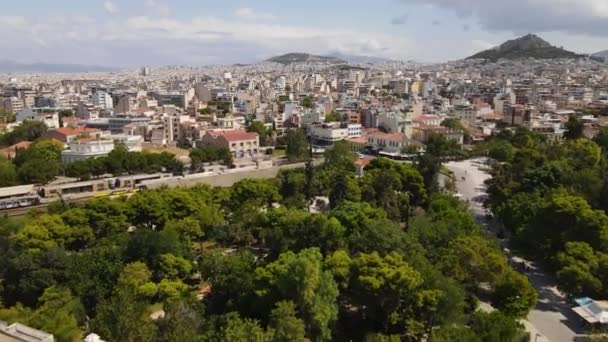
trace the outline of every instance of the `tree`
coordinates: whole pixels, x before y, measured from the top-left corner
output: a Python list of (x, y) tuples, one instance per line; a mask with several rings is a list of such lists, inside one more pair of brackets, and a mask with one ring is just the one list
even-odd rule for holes
[(82, 181), (90, 179), (92, 175), (90, 166), (88, 160), (82, 160), (76, 161), (71, 163), (66, 166), (65, 171), (66, 176), (73, 177), (77, 178)]
[(293, 301), (306, 324), (306, 335), (313, 340), (326, 341), (331, 339), (331, 331), (330, 327), (337, 318), (338, 311), (337, 302), (338, 291), (337, 286), (330, 272), (322, 269), (322, 255), (318, 249), (312, 248), (304, 250), (297, 254), (290, 252), (281, 254), (278, 259), (262, 268), (256, 269), (256, 277), (259, 283), (257, 294), (269, 312), (272, 304), (282, 300), (288, 300)]
[[(387, 334), (404, 333), (403, 327), (413, 322), (407, 322), (412, 318), (411, 311), (415, 306), (417, 294), (423, 282), (422, 276), (405, 261), (402, 256), (394, 252), (383, 257), (376, 252), (368, 254), (362, 253), (357, 258), (353, 259), (350, 288), (352, 292), (352, 298), (353, 302), (369, 321), (373, 330)], [(426, 310), (431, 309), (427, 306)]]
[(92, 238), (92, 230), (87, 225), (81, 229), (73, 229), (64, 223), (61, 217), (57, 215), (44, 214), (25, 225), (21, 231), (19, 231), (15, 237), (15, 241), (24, 248), (32, 252), (38, 252), (51, 249), (61, 245), (67, 248), (75, 248), (82, 245)]
[(340, 122), (342, 121), (342, 117), (337, 112), (333, 111), (325, 115), (325, 122)]
[(255, 306), (254, 302), (255, 296), (255, 256), (248, 252), (238, 252), (225, 255), (216, 251), (203, 252), (200, 264), (200, 271), (204, 279), (208, 280), (213, 286), (213, 290), (210, 295), (206, 298), (207, 307), (207, 311), (213, 314), (220, 314), (224, 312), (237, 311), (246, 314), (253, 314)]
[(448, 249), (444, 252), (441, 267), (445, 274), (457, 281), (472, 287), (478, 286), (483, 283), (487, 283), (493, 286), (503, 279), (509, 268), (506, 258), (500, 252), (496, 247), (491, 245), (488, 240), (481, 237), (473, 237), (469, 236), (459, 238), (450, 242)]
[(447, 128), (460, 130), (464, 130), (464, 128), (460, 119), (456, 118), (447, 118), (443, 120), (440, 125)]
[(529, 335), (525, 330), (522, 324), (510, 317), (498, 311), (495, 311), (491, 313), (486, 313), (482, 311), (477, 311), (472, 317), (470, 324), (471, 329), (476, 333), (480, 341), (489, 342), (520, 342), (529, 339)]
[(513, 159), (515, 152), (515, 148), (508, 142), (503, 141), (499, 141), (491, 146), (489, 152), (488, 152), (490, 157), (503, 162), (511, 161)]
[(134, 292), (127, 289), (119, 288), (110, 299), (104, 300), (100, 303), (97, 309), (97, 314), (91, 323), (91, 330), (96, 332), (103, 340), (133, 342), (153, 340), (156, 333), (156, 327), (150, 318), (145, 314), (146, 302), (139, 300)]
[(77, 300), (73, 298), (71, 293), (68, 289), (57, 287), (48, 287), (39, 299), (41, 305), (36, 310), (32, 311), (18, 304), (14, 307), (9, 309), (0, 309), (0, 319), (7, 320), (11, 323), (17, 322), (23, 324), (51, 333), (60, 341), (82, 341), (82, 331), (79, 329)]
[(511, 270), (503, 277), (495, 287), (492, 296), (492, 301), (494, 306), (506, 314), (513, 317), (520, 318), (526, 317), (531, 309), (536, 305), (538, 295), (536, 291), (529, 282), (526, 276)]
[(46, 184), (55, 178), (59, 174), (60, 170), (58, 163), (54, 162), (50, 162), (46, 160), (42, 159), (34, 159), (26, 162), (18, 169), (19, 178), (25, 183)]
[(60, 173), (61, 167), (60, 163), (61, 153), (63, 150), (63, 143), (51, 140), (38, 140), (31, 145), (27, 150), (18, 150), (14, 162), (18, 169), (19, 178), (26, 183), (39, 183), (44, 184), (51, 180)]
[(10, 161), (4, 157), (0, 157), (0, 187), (13, 186), (17, 184), (17, 171), (15, 165)]
[(307, 96), (303, 98), (300, 103), (301, 106), (308, 109), (312, 109), (314, 105), (313, 97)]
[(272, 132), (272, 130), (266, 127), (263, 122), (259, 121), (253, 121), (247, 128), (247, 132), (253, 132), (258, 133), (260, 141), (260, 146), (267, 146), (269, 143), (269, 139)]
[(272, 342), (272, 333), (264, 330), (256, 320), (241, 317), (238, 312), (230, 312), (226, 314), (215, 318), (209, 322), (208, 322), (204, 329), (203, 342)]
[(584, 242), (567, 242), (563, 252), (558, 253), (557, 258), (558, 270), (556, 274), (559, 288), (563, 291), (569, 294), (578, 296), (583, 295), (591, 296), (595, 294), (600, 295), (602, 290), (607, 284), (603, 284), (601, 275), (602, 269), (602, 260), (606, 260), (606, 255), (597, 252), (588, 244)]
[(9, 123), (13, 123), (15, 120), (15, 115), (14, 113), (3, 108), (0, 108), (0, 122), (7, 124)]
[(296, 308), (295, 304), (290, 301), (277, 302), (275, 307), (270, 314), (270, 322), (269, 326), (273, 329), (273, 342), (306, 342), (310, 341), (305, 335), (305, 326), (303, 321), (297, 317)]
[(248, 179), (235, 183), (231, 189), (231, 193), (229, 206), (233, 211), (246, 210), (250, 216), (252, 210), (259, 211), (260, 208), (270, 208), (275, 203), (280, 201), (281, 197), (279, 193), (278, 188), (274, 182), (270, 180)]
[(199, 341), (203, 338), (199, 330), (202, 326), (202, 315), (194, 305), (183, 301), (168, 304), (165, 310), (165, 315), (157, 322), (159, 333), (159, 341), (165, 342), (182, 341)]
[(151, 280), (152, 274), (147, 265), (141, 262), (135, 262), (126, 265), (120, 274), (118, 280), (118, 286), (123, 289), (127, 289), (145, 297), (151, 297), (155, 295), (157, 291), (157, 286)]
[(0, 144), (7, 145), (12, 145), (22, 141), (33, 141), (41, 137), (48, 129), (46, 125), (42, 122), (33, 120), (24, 120), (20, 125), (16, 127), (10, 132), (5, 134), (0, 137)]
[(312, 247), (319, 247), (323, 253), (329, 252), (346, 246), (346, 242), (344, 236), (345, 230), (338, 220), (322, 215), (311, 215), (307, 212), (303, 211), (278, 209), (261, 216), (258, 224), (260, 227), (260, 238), (269, 249), (272, 255), (276, 255), (290, 250), (295, 252)]
[(61, 110), (59, 111), (59, 115), (60, 119), (64, 118), (65, 117), (71, 117), (75, 116), (75, 115), (74, 111), (70, 109), (65, 109), (67, 110)]
[(306, 160), (309, 156), (309, 151), (307, 138), (303, 131), (298, 129), (290, 129), (285, 132), (286, 150), (286, 156), (289, 162), (297, 162)]
[(593, 138), (593, 142), (594, 142), (599, 146), (600, 146), (602, 150), (604, 153), (608, 153), (608, 128), (604, 127), (605, 128), (600, 128), (599, 133)]
[(348, 142), (344, 141), (339, 141), (334, 144), (333, 148), (329, 149), (325, 152), (325, 165), (330, 168), (337, 172), (343, 173), (344, 172), (354, 172), (355, 170), (354, 161), (357, 159), (351, 148)]
[(582, 121), (578, 119), (575, 115), (570, 115), (568, 121), (565, 125), (565, 126), (566, 131), (564, 133), (564, 137), (569, 140), (573, 140), (581, 138), (583, 135), (584, 125)]
[(331, 190), (329, 197), (331, 207), (336, 208), (345, 200), (353, 202), (358, 202), (361, 197), (361, 190), (358, 185), (355, 178), (347, 175), (343, 173), (338, 173), (335, 179), (335, 183)]
[(360, 182), (362, 199), (376, 207), (382, 208), (387, 213), (389, 218), (398, 222), (402, 220), (400, 207), (403, 203), (400, 201), (400, 197), (397, 192), (401, 186), (399, 178), (397, 174), (388, 169), (373, 169), (367, 171)]
[(69, 289), (54, 287), (49, 287), (39, 299), (42, 304), (39, 308), (35, 310), (30, 320), (33, 326), (48, 332), (52, 333), (61, 341), (82, 341), (82, 335), (77, 318), (79, 310), (76, 299), (74, 299)]

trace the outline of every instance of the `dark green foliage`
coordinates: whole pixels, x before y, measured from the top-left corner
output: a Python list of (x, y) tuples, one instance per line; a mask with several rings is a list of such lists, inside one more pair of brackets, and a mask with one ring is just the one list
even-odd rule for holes
[(567, 139), (572, 140), (581, 138), (583, 135), (584, 125), (580, 119), (573, 115), (571, 115), (568, 121), (565, 126), (566, 130), (564, 133), (564, 137)]
[(298, 129), (290, 129), (285, 132), (286, 155), (287, 159), (291, 162), (296, 162), (303, 161), (309, 158), (309, 149), (307, 137), (303, 131)]
[[(368, 166), (364, 177), (356, 178), (353, 165), (354, 157), (347, 144), (338, 144), (328, 152), (322, 165), (280, 172), (276, 180), (243, 180), (228, 188), (199, 187), (140, 191), (127, 199), (95, 199), (83, 204), (53, 205), (46, 214), (31, 215), (20, 222), (0, 219), (0, 272), (1, 318), (38, 317), (41, 327), (57, 333), (62, 341), (93, 331), (108, 341), (324, 341), (336, 340), (377, 341), (418, 340), (431, 335), (435, 340), (494, 341), (495, 337), (510, 339), (519, 329), (513, 317), (525, 316), (536, 296), (527, 281), (510, 268), (495, 243), (484, 236), (464, 204), (449, 196), (430, 192), (425, 186), (425, 177), (413, 166), (378, 158)], [(530, 205), (531, 214), (507, 200), (502, 211), (525, 232), (529, 224), (549, 225), (535, 216), (550, 207), (562, 208), (558, 219), (585, 222), (584, 229), (568, 228), (563, 233), (599, 238), (588, 246), (572, 246), (558, 261), (564, 275), (577, 274), (568, 289), (582, 289), (579, 280), (596, 279), (603, 283), (608, 267), (604, 254), (587, 250), (601, 245), (603, 219), (575, 198), (560, 199), (561, 192), (552, 192), (557, 197), (543, 205)], [(521, 176), (516, 183), (509, 178), (511, 174), (497, 176), (491, 191), (508, 199), (511, 193), (501, 185), (514, 183), (521, 189), (539, 187), (538, 197), (553, 184), (571, 180), (577, 169), (596, 169), (603, 165), (597, 149), (576, 140), (562, 148), (575, 167), (567, 168), (561, 162), (543, 166), (552, 153), (533, 153), (538, 140), (524, 131), (513, 136), (513, 165), (504, 168)], [(67, 166), (66, 173), (82, 178), (95, 177), (108, 171), (121, 175), (141, 170), (167, 170), (175, 158), (160, 154), (133, 154), (120, 147), (109, 156)], [(477, 317), (475, 296), (479, 283), (489, 284), (494, 304), (508, 316)], [(51, 143), (42, 141), (31, 151), (14, 161), (18, 168), (31, 160), (55, 160), (61, 150)], [(330, 196), (331, 206), (321, 213), (306, 212), (306, 199), (321, 195)], [(300, 159), (308, 160), (308, 145), (302, 131), (292, 131), (298, 138)], [(528, 205), (537, 200), (534, 194), (516, 197)], [(153, 321), (149, 314), (162, 308), (166, 316)], [(437, 148), (435, 157), (439, 163), (446, 155)], [(545, 237), (559, 246), (561, 237)], [(580, 181), (572, 188), (590, 190)], [(590, 172), (584, 183), (589, 183), (597, 174)], [(594, 291), (604, 291), (604, 286), (593, 286)]]
[(272, 129), (265, 126), (263, 122), (259, 121), (253, 121), (247, 128), (247, 132), (253, 132), (258, 133), (260, 146), (266, 146), (270, 145), (271, 141)]
[[(503, 222), (513, 235), (513, 241), (530, 254), (546, 261), (555, 268), (559, 287), (568, 293), (578, 295), (594, 295), (602, 299), (601, 291), (607, 287), (607, 279), (598, 275), (605, 271), (603, 261), (608, 250), (608, 217), (602, 208), (606, 185), (606, 154), (602, 153), (605, 132), (600, 132), (593, 142), (582, 137), (582, 124), (576, 117), (571, 117), (567, 125), (567, 141), (558, 145), (551, 144), (526, 130), (519, 129), (513, 134), (502, 134), (491, 141), (492, 145), (515, 151), (510, 158), (503, 158), (504, 163), (495, 165), (492, 170), (493, 178), (487, 182), (490, 197), (486, 203)], [(529, 294), (527, 303), (502, 303), (505, 311), (517, 315), (520, 310), (524, 313), (533, 296)], [(508, 292), (526, 282), (513, 274), (501, 285), (500, 290)]]
[(26, 141), (33, 141), (41, 137), (48, 129), (46, 125), (42, 122), (38, 121), (32, 121), (26, 120), (16, 127), (10, 132), (0, 136), (0, 144), (6, 146), (14, 145), (19, 142)]
[(218, 147), (209, 145), (202, 148), (195, 148), (191, 149), (190, 153), (190, 157), (192, 164), (192, 169), (196, 171), (201, 171), (203, 167), (203, 163), (221, 162), (225, 165), (229, 167), (233, 166), (233, 158), (232, 154), (228, 148), (224, 147)]

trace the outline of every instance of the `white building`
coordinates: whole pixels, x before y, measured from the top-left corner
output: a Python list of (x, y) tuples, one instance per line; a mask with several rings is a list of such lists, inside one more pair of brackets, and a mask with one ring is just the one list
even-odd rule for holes
[(59, 120), (59, 116), (57, 112), (49, 113), (37, 113), (33, 111), (29, 108), (27, 108), (15, 114), (16, 122), (20, 123), (26, 120), (30, 120), (42, 122), (50, 129), (55, 129), (60, 127)]
[(367, 140), (368, 145), (373, 146), (376, 150), (384, 151), (390, 153), (401, 153), (402, 149), (410, 146), (414, 146), (420, 150), (422, 147), (421, 143), (415, 140), (410, 139), (403, 133), (389, 133), (377, 132), (368, 135)]
[(377, 126), (383, 129), (389, 133), (404, 133), (408, 136), (411, 136), (412, 122), (413, 121), (409, 120), (405, 114), (398, 112), (386, 112), (378, 115), (377, 118)]
[(77, 161), (104, 156), (110, 153), (114, 148), (114, 141), (110, 139), (80, 139), (72, 141), (68, 144), (69, 149), (62, 152), (62, 160), (64, 164), (68, 164)]
[(467, 122), (472, 125), (475, 125), (477, 117), (477, 111), (473, 106), (469, 105), (455, 105), (450, 112), (451, 116)]
[(320, 146), (333, 146), (336, 142), (353, 138), (361, 137), (362, 127), (360, 124), (352, 124), (342, 128), (339, 123), (329, 123), (327, 124), (317, 125), (309, 127), (309, 133), (311, 137), (313, 145)]
[(181, 124), (186, 122), (190, 120), (190, 117), (186, 115), (172, 115), (166, 114), (162, 116), (162, 120), (164, 127), (164, 131), (165, 139), (166, 143), (171, 143), (177, 141), (181, 138), (181, 134), (180, 130), (181, 128)]
[(96, 90), (92, 95), (92, 102), (96, 107), (100, 107), (104, 109), (113, 109), (113, 101), (111, 96), (107, 91), (103, 90)]
[(112, 135), (108, 138), (113, 140), (115, 145), (117, 144), (121, 144), (125, 145), (130, 152), (142, 152), (142, 145), (144, 141), (144, 137), (137, 135), (115, 134), (117, 135)]

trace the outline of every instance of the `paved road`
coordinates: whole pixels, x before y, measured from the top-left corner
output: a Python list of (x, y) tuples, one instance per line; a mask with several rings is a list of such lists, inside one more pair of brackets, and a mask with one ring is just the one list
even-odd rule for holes
[[(531, 342), (539, 341), (561, 342), (574, 341), (576, 334), (582, 333), (579, 321), (572, 311), (564, 296), (556, 288), (553, 279), (537, 267), (532, 262), (528, 262), (530, 269), (524, 272), (539, 293), (539, 299), (536, 306), (529, 315), (527, 321), (523, 322), (531, 335)], [(462, 195), (464, 200), (468, 200), (478, 222), (494, 233), (498, 230), (497, 225), (487, 219), (485, 210), (482, 206), (481, 201), (485, 195), (484, 181), (491, 176), (479, 168), (483, 166), (483, 160), (477, 159), (450, 163), (446, 165), (455, 175), (457, 182), (457, 190)], [(508, 248), (508, 241), (502, 240), (503, 246)], [(511, 260), (518, 257), (508, 255)]]

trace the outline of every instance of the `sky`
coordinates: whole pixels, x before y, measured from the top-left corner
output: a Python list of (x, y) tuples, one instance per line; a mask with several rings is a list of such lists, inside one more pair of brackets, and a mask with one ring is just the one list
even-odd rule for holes
[(275, 55), (291, 52), (369, 56), (424, 62), (439, 62), (460, 59), (526, 33), (535, 33), (555, 45), (581, 53), (591, 53), (608, 49), (608, 0), (310, 0), (304, 1), (282, 0), (46, 0), (4, 0), (0, 14), (0, 35), (2, 39), (0, 58), (26, 63), (38, 62), (95, 65), (115, 67), (130, 67), (184, 64), (195, 65), (245, 63), (254, 63)]

